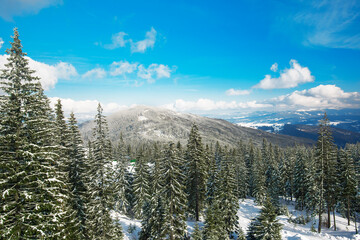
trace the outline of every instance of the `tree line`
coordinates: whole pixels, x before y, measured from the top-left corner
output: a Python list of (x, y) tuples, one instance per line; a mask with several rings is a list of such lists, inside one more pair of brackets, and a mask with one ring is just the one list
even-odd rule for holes
[[(301, 146), (282, 149), (264, 140), (261, 146), (256, 146), (251, 142), (239, 142), (235, 148), (218, 144), (204, 145), (196, 123), (192, 126), (186, 146), (177, 143), (159, 144), (146, 144), (135, 147), (126, 144), (121, 135), (117, 145), (111, 143), (106, 119), (99, 103), (91, 140), (84, 144), (81, 137), (75, 115), (71, 113), (69, 119), (65, 118), (60, 100), (52, 111), (49, 100), (44, 93), (38, 78), (34, 77), (22, 48), (17, 29), (15, 29), (7, 63), (0, 76), (1, 89), (5, 93), (0, 99), (0, 239), (123, 239), (123, 231), (117, 217), (119, 213), (141, 220), (142, 226), (139, 239), (254, 239), (280, 239), (280, 226), (275, 217), (282, 212), (282, 201), (295, 201), (297, 209), (307, 211), (312, 217), (319, 215), (318, 232), (323, 225), (323, 213), (327, 214), (326, 227), (336, 226), (335, 211), (344, 214), (350, 223), (360, 211), (359, 189), (360, 175), (360, 144), (348, 145), (343, 149), (339, 149), (334, 145), (326, 115), (320, 123), (319, 139), (313, 148)], [(237, 216), (240, 200), (252, 197), (257, 203), (264, 206), (259, 216), (251, 222), (245, 237)], [(205, 222), (203, 228), (197, 225), (191, 237), (187, 234), (186, 219)]]

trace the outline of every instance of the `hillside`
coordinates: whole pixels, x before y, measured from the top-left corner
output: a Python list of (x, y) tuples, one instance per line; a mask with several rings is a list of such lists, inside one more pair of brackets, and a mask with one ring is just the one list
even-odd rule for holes
[[(218, 142), (225, 145), (235, 146), (237, 142), (241, 140), (246, 142), (252, 139), (255, 145), (260, 145), (264, 137), (274, 145), (285, 147), (294, 145), (295, 143), (307, 145), (312, 145), (314, 141), (308, 139), (269, 133), (261, 130), (238, 126), (225, 120), (209, 118), (191, 114), (179, 113), (166, 109), (142, 106), (139, 106), (125, 110), (120, 111), (107, 117), (111, 140), (116, 142), (119, 138), (121, 132), (125, 141), (131, 143), (138, 143), (158, 141), (163, 142), (173, 141), (175, 142), (179, 141), (184, 145), (187, 141), (189, 132), (193, 123), (197, 124), (204, 142), (209, 144)], [(91, 138), (92, 129), (94, 125), (93, 120), (80, 125), (80, 130), (85, 141)]]

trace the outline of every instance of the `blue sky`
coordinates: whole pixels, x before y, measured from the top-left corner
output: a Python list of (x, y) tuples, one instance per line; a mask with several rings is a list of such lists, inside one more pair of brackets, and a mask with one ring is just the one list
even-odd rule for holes
[(254, 0), (230, 1), (128, 1), (8, 0), (0, 0), (0, 67), (6, 60), (5, 49), (9, 47), (13, 28), (18, 27), (23, 45), (30, 59), (30, 65), (37, 70), (47, 94), (53, 101), (56, 97), (63, 99), (65, 110), (85, 115), (94, 112), (97, 100), (101, 102), (108, 113), (137, 104), (168, 107), (173, 110), (204, 113), (211, 112), (232, 112), (262, 110), (342, 108), (360, 107), (360, 2), (355, 0), (335, 0), (313, 1), (290, 0), (286, 1), (262, 1)]

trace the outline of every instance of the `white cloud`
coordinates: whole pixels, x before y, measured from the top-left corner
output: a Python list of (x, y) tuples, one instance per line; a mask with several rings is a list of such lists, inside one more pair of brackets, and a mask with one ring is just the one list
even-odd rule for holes
[(96, 78), (100, 79), (106, 77), (107, 74), (105, 70), (101, 68), (95, 68), (93, 69), (88, 71), (84, 74), (81, 76), (84, 78)]
[(165, 105), (162, 107), (177, 111), (182, 111), (217, 112), (223, 110), (235, 111), (240, 110), (282, 110), (315, 109), (321, 110), (328, 109), (353, 108), (360, 108), (360, 92), (345, 92), (340, 88), (334, 85), (320, 85), (318, 86), (307, 90), (295, 91), (289, 94), (270, 99), (259, 101), (254, 101), (242, 102), (232, 101), (228, 102), (224, 101), (215, 101), (210, 99), (202, 98), (195, 101), (187, 101), (182, 99), (178, 99), (173, 103)]
[(2, 48), (2, 46), (4, 43), (3, 39), (0, 37), (0, 48)]
[(351, 108), (360, 108), (360, 92), (345, 92), (340, 88), (335, 85), (319, 85), (319, 86), (306, 90), (298, 91), (294, 91), (293, 93), (285, 95), (266, 101), (267, 103), (271, 103), (275, 106), (287, 108), (299, 108), (299, 107), (315, 109), (328, 109)]
[(303, 67), (295, 60), (291, 60), (290, 63), (290, 69), (286, 69), (284, 70), (280, 73), (280, 77), (276, 78), (272, 78), (271, 75), (265, 75), (265, 78), (258, 83), (258, 84), (253, 87), (255, 88), (267, 89), (286, 88), (290, 88), (298, 86), (300, 84), (306, 83), (315, 81), (314, 80), (314, 76), (312, 76), (310, 71), (307, 67)]
[[(69, 63), (64, 62), (60, 62), (54, 65), (50, 65), (40, 62), (34, 60), (28, 57), (24, 57), (28, 60), (30, 69), (35, 70), (34, 76), (39, 77), (43, 88), (46, 90), (53, 88), (59, 79), (64, 79), (68, 80), (72, 77), (77, 76), (78, 74), (74, 66)], [(8, 55), (0, 55), (0, 69), (4, 69), (7, 61)]]
[(325, 1), (303, 1), (304, 6), (301, 11), (296, 14), (294, 19), (296, 23), (305, 24), (307, 31), (305, 35), (306, 39), (304, 42), (307, 45), (315, 45), (333, 48), (341, 48), (360, 49), (360, 33), (356, 30), (360, 17), (359, 13), (360, 9), (360, 2), (357, 0), (329, 0)]
[(148, 83), (154, 83), (155, 81), (155, 77), (156, 79), (165, 78), (170, 78), (172, 70), (166, 65), (161, 64), (157, 64), (153, 63), (146, 68), (141, 64), (140, 66), (139, 64), (137, 76), (143, 79), (146, 79)]
[(115, 34), (112, 37), (112, 42), (113, 43), (104, 45), (105, 48), (110, 49), (114, 49), (122, 47), (125, 47), (126, 43), (130, 40), (125, 40), (124, 38), (129, 34), (127, 34), (124, 32), (120, 32)]
[(155, 29), (152, 27), (150, 31), (146, 32), (146, 34), (145, 39), (137, 42), (133, 42), (131, 39), (131, 52), (139, 52), (143, 53), (149, 48), (153, 48), (154, 44), (155, 44), (156, 38), (157, 33)]
[(241, 89), (236, 90), (232, 88), (226, 91), (226, 95), (231, 96), (246, 95), (250, 94), (250, 91), (248, 90), (239, 90)]
[(62, 0), (0, 0), (0, 17), (7, 21), (12, 21), (13, 17), (15, 16), (19, 16), (27, 14), (37, 14), (41, 9), (57, 5), (62, 4)]
[[(66, 115), (68, 115), (72, 112), (74, 112), (78, 120), (83, 120), (94, 119), (94, 117), (97, 112), (97, 107), (99, 103), (99, 101), (95, 100), (74, 100), (69, 98), (65, 98), (51, 97), (50, 100), (50, 104), (53, 109), (55, 105), (56, 104), (58, 99), (60, 99), (62, 104), (63, 110)], [(116, 103), (112, 102), (108, 103), (101, 103), (102, 107), (103, 107), (103, 111), (106, 115), (128, 108), (128, 106), (124, 105), (120, 105)]]
[(270, 70), (274, 72), (277, 72), (278, 68), (278, 64), (276, 63), (275, 63), (271, 66)]
[(121, 61), (117, 62), (114, 62), (111, 64), (111, 68), (110, 75), (115, 76), (122, 75), (128, 73), (132, 73), (137, 70), (138, 64), (139, 63), (130, 63), (127, 61)]

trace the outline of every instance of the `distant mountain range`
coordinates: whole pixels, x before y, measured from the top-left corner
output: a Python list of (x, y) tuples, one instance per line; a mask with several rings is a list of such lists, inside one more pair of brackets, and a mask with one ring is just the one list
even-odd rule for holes
[[(263, 130), (268, 132), (300, 137), (316, 140), (317, 139), (318, 123), (323, 117), (325, 111), (283, 111), (281, 112), (255, 112), (248, 114), (237, 113), (222, 117), (228, 121), (238, 125)], [(326, 111), (328, 117), (336, 144), (343, 147), (346, 143), (355, 143), (360, 141), (360, 109), (346, 109), (338, 110), (330, 109)]]
[[(291, 146), (297, 144), (309, 145), (314, 144), (314, 140), (309, 139), (270, 133), (262, 130), (239, 126), (223, 119), (217, 119), (200, 116), (192, 114), (180, 113), (165, 109), (152, 107), (138, 106), (126, 110), (120, 111), (107, 117), (111, 139), (114, 143), (119, 140), (120, 133), (122, 133), (124, 140), (129, 143), (136, 144), (147, 142), (166, 142), (171, 141), (175, 142), (180, 141), (183, 145), (187, 142), (190, 130), (193, 123), (197, 124), (204, 143), (211, 144), (215, 144), (218, 140), (220, 144), (234, 146), (241, 140), (247, 142), (251, 139), (255, 145), (261, 145), (263, 137), (271, 143), (282, 147)], [(92, 131), (94, 125), (94, 121), (89, 121), (80, 125), (80, 130), (85, 141), (91, 139)]]

